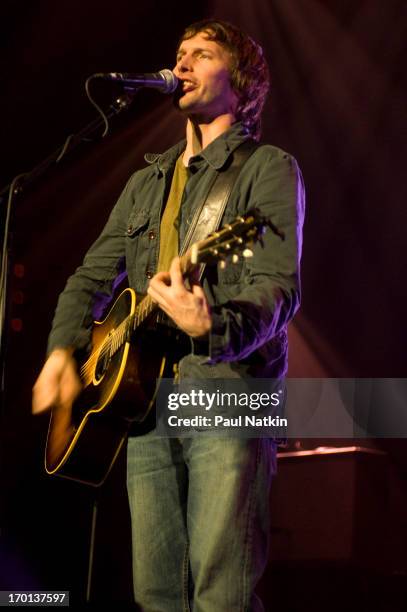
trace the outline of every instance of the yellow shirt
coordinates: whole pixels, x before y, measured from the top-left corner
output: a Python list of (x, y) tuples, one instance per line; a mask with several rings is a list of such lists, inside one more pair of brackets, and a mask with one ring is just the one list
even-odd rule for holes
[(172, 259), (178, 255), (178, 216), (184, 190), (188, 177), (188, 170), (182, 162), (183, 153), (176, 162), (168, 199), (162, 217), (160, 227), (160, 238), (159, 259), (157, 271), (167, 271), (169, 270)]

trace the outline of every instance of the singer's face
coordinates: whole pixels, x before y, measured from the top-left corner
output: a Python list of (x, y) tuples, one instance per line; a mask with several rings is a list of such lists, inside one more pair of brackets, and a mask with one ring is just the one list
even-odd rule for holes
[(189, 116), (194, 116), (205, 121), (210, 121), (219, 116), (228, 113), (234, 114), (237, 103), (237, 96), (231, 88), (229, 70), (231, 60), (230, 53), (217, 42), (208, 40), (206, 33), (202, 32), (189, 39), (182, 41), (177, 53), (177, 62), (173, 73), (182, 81), (175, 95), (176, 106)]

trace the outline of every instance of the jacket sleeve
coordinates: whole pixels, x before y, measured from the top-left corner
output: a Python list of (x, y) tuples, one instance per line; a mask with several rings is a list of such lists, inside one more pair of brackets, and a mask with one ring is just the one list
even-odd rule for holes
[(125, 254), (125, 238), (127, 227), (128, 211), (132, 204), (130, 192), (131, 180), (130, 179), (114, 207), (102, 232), (86, 254), (83, 263), (67, 281), (65, 288), (59, 297), (48, 341), (47, 354), (58, 347), (66, 347), (70, 346), (80, 350), (89, 348), (93, 318), (93, 308), (96, 294), (107, 296), (111, 295), (112, 285), (117, 273), (120, 262)]
[[(253, 248), (253, 257), (244, 261), (245, 273), (242, 285), (243, 289), (238, 295), (223, 303), (212, 307), (212, 328), (204, 352), (210, 356), (207, 363), (212, 364), (223, 361), (237, 361), (245, 358), (279, 333), (293, 317), (300, 304), (300, 264), (305, 197), (302, 176), (295, 159), (277, 148), (267, 154), (266, 159), (261, 159), (261, 165), (254, 177), (250, 192), (251, 196), (246, 208), (257, 207), (265, 217), (270, 219), (285, 239), (282, 239), (269, 228), (263, 238), (263, 247), (258, 241)], [(202, 349), (197, 342), (194, 346), (194, 353), (202, 354)]]

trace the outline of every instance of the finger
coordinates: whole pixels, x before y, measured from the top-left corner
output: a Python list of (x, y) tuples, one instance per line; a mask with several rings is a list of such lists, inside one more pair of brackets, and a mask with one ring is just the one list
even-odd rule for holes
[(150, 296), (151, 297), (155, 299), (155, 301), (160, 301), (160, 300), (156, 298), (164, 299), (166, 297), (165, 296), (169, 289), (169, 287), (161, 282), (154, 281), (154, 279), (152, 279), (148, 287), (147, 292)]
[(82, 383), (78, 375), (74, 371), (67, 369), (63, 374), (61, 378), (60, 387), (60, 393), (59, 397), (62, 404), (72, 404), (78, 396), (82, 389)]
[(32, 414), (39, 414), (46, 411), (50, 410), (51, 406), (52, 406), (52, 402), (43, 401), (43, 399), (36, 396), (34, 396), (32, 402)]
[(185, 289), (183, 276), (181, 271), (180, 258), (175, 256), (171, 263), (170, 269), (171, 285), (178, 289), (181, 287)]
[(192, 291), (195, 296), (204, 299), (206, 302), (206, 297), (204, 291), (200, 285), (198, 284), (194, 284), (192, 287)]
[(147, 291), (148, 294), (152, 300), (156, 303), (162, 308), (164, 309), (165, 306), (168, 310), (169, 306), (162, 293), (153, 286), (150, 285)]
[(173, 318), (173, 311), (169, 306), (164, 300), (158, 301), (158, 299), (151, 298), (153, 299), (153, 300), (161, 310), (167, 314), (170, 318)]
[(50, 409), (53, 404), (56, 400), (58, 393), (58, 388), (57, 381), (53, 378), (48, 380), (43, 377), (37, 381), (33, 388), (32, 395), (32, 413), (37, 414)]
[(160, 271), (162, 272), (158, 272), (150, 281), (150, 285), (152, 282), (154, 285), (159, 284), (164, 284), (168, 287), (171, 283), (171, 278), (169, 272), (164, 271)]

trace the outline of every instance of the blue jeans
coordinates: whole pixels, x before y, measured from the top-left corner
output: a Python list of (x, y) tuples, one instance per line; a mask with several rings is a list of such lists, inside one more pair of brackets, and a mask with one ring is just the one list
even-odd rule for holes
[(269, 535), (269, 492), (272, 477), (276, 470), (276, 455), (274, 442), (268, 439), (217, 438), (202, 436), (186, 439), (160, 438), (151, 432), (143, 436), (129, 439), (127, 463), (128, 470), (127, 483), (132, 521), (133, 568), (135, 600), (144, 612), (258, 612), (264, 609), (254, 590), (267, 562)]

